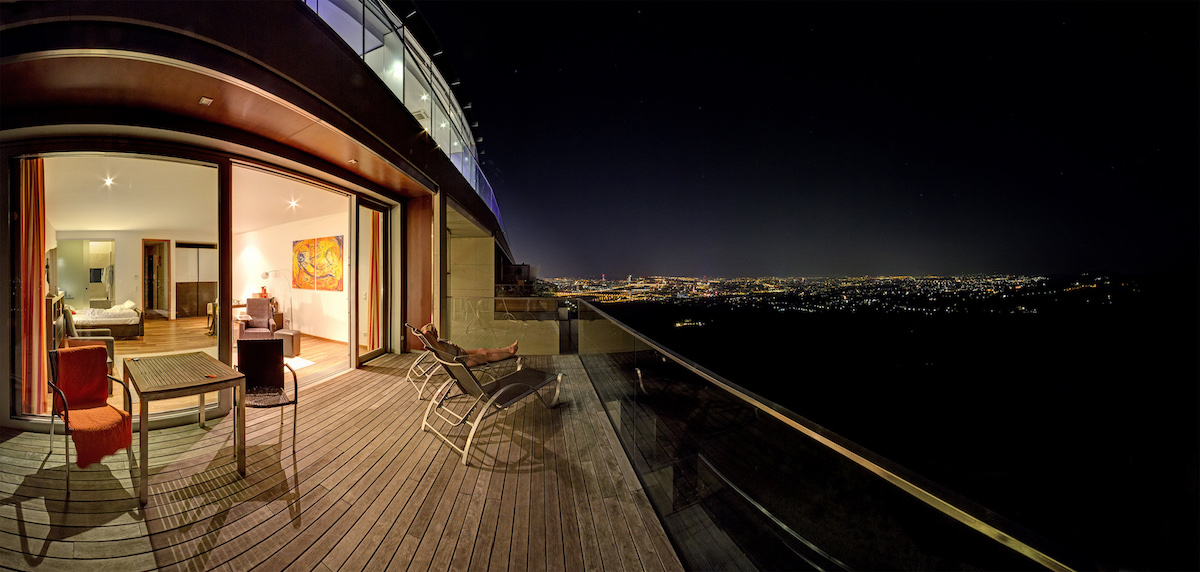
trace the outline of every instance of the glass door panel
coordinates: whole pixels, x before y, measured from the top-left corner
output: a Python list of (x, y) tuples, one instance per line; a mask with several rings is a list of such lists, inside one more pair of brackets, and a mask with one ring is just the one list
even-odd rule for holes
[(358, 212), (358, 288), (358, 354), (360, 363), (384, 353), (384, 283), (385, 279), (383, 262), (385, 258), (384, 241), (385, 220), (384, 213), (361, 205)]

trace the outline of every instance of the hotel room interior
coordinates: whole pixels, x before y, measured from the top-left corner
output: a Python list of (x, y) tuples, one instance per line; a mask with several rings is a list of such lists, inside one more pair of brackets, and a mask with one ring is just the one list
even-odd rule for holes
[[(116, 313), (123, 306), (134, 306), (141, 314), (144, 335), (114, 339), (114, 375), (121, 379), (123, 361), (132, 357), (201, 350), (216, 355), (219, 335), (230, 335), (236, 348), (238, 329), (236, 319), (227, 333), (212, 326), (218, 279), (217, 169), (209, 165), (153, 157), (104, 153), (70, 153), (46, 157), (47, 263), (49, 267), (48, 314), (53, 298), (78, 315)], [(349, 368), (349, 283), (350, 256), (331, 252), (340, 259), (328, 273), (337, 277), (322, 290), (293, 284), (293, 244), (328, 237), (333, 245), (344, 244), (350, 228), (349, 197), (312, 183), (247, 165), (235, 165), (233, 172), (233, 316), (245, 313), (245, 300), (266, 293), (274, 301), (276, 329), (297, 331), (296, 355), (287, 359), (306, 384)], [(196, 406), (195, 398), (151, 402), (152, 413)], [(216, 403), (216, 394), (206, 396), (206, 403)], [(119, 406), (121, 391), (110, 398)]]

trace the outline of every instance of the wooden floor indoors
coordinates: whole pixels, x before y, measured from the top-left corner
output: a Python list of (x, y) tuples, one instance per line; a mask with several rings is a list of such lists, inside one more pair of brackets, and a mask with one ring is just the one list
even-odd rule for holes
[(248, 409), (247, 476), (238, 477), (232, 449), (232, 418), (211, 419), (205, 429), (192, 425), (152, 431), (149, 450), (150, 498), (146, 508), (139, 508), (128, 455), (120, 453), (72, 474), (72, 496), (65, 501), (62, 437), (50, 455), (46, 435), (0, 429), (0, 568), (49, 570), (515, 570), (681, 570), (681, 566), (612, 431), (595, 392), (577, 356), (530, 356), (526, 366), (566, 373), (562, 405), (549, 411), (530, 398), (500, 414), (477, 437), (481, 448), (471, 453), (471, 466), (462, 466), (456, 453), (420, 427), (425, 407), (403, 376), (415, 355), (387, 355), (360, 369), (302, 389), (296, 424), (291, 409)]
[[(197, 351), (216, 351), (217, 338), (206, 334), (209, 330), (205, 315), (171, 320), (146, 318), (145, 323), (145, 335), (140, 339), (114, 340), (114, 352), (117, 362), (114, 374), (118, 379), (123, 379), (121, 363), (126, 357)], [(348, 368), (347, 344), (301, 333), (301, 357), (313, 363), (296, 371), (301, 383), (322, 378)], [(151, 402), (150, 409), (152, 414), (183, 408), (195, 408), (198, 398), (189, 397)], [(118, 385), (109, 401), (113, 406), (122, 407), (123, 396)], [(205, 396), (206, 403), (216, 403), (216, 397), (214, 392)], [(130, 387), (133, 402), (137, 403), (137, 393)], [(232, 357), (236, 366), (236, 346)]]

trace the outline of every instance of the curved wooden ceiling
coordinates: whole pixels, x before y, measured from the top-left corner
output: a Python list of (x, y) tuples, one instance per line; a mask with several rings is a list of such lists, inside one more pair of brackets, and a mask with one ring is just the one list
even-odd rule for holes
[[(184, 118), (219, 125), (284, 145), (339, 167), (405, 197), (429, 195), (432, 190), (358, 140), (298, 106), (242, 80), (194, 64), (141, 53), (90, 49), (66, 49), (27, 54), (3, 59), (3, 80), (0, 84), (0, 101), (4, 101), (6, 129), (21, 124), (22, 113), (40, 112), (34, 127), (43, 127), (56, 109), (71, 109), (72, 113), (62, 115), (62, 121), (80, 121), (81, 110), (91, 110), (99, 117), (102, 111), (125, 110), (127, 120), (145, 122), (140, 126), (164, 129), (186, 129), (178, 119)], [(212, 99), (208, 105), (201, 104), (201, 98)]]

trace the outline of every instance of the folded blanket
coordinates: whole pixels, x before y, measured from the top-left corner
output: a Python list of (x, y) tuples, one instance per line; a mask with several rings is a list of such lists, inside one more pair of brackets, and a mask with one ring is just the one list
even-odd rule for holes
[[(76, 448), (78, 466), (82, 468), (120, 450), (131, 446), (132, 434), (132, 418), (129, 413), (108, 405), (107, 352), (104, 346), (87, 346), (75, 348), (64, 348), (57, 351), (59, 373), (56, 384), (66, 397), (70, 409), (68, 415), (71, 436)], [(54, 403), (54, 411), (61, 411), (63, 405), (56, 393)]]
[(100, 407), (81, 409), (72, 409), (69, 414), (72, 432), (71, 437), (76, 447), (77, 465), (82, 468), (99, 461), (104, 457), (131, 446), (132, 417), (129, 413), (106, 404)]

